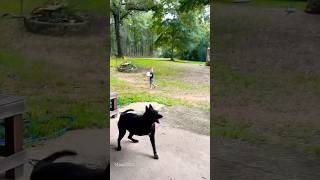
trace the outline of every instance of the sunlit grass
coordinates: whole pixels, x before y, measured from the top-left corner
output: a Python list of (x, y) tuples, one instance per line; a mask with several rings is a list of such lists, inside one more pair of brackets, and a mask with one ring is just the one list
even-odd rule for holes
[[(170, 61), (169, 59), (153, 58), (131, 58), (126, 60), (131, 62), (140, 68), (144, 68), (146, 72), (152, 67), (154, 68), (156, 85), (157, 84), (162, 91), (149, 91), (147, 79), (144, 83), (142, 80), (145, 78), (143, 72), (141, 72), (141, 77), (136, 75), (134, 76), (142, 79), (136, 79), (136, 83), (128, 82), (119, 78), (116, 74), (120, 73), (115, 70), (117, 66), (118, 66), (125, 61), (122, 59), (117, 59), (111, 58), (111, 90), (117, 92), (119, 95), (119, 101), (121, 105), (123, 105), (135, 102), (149, 101), (157, 102), (166, 105), (181, 105), (189, 107), (195, 107), (208, 110), (209, 108), (209, 101), (193, 101), (187, 100), (182, 97), (176, 97), (175, 94), (179, 94), (186, 93), (193, 95), (200, 93), (208, 94), (210, 89), (210, 84), (202, 84), (192, 83), (186, 82), (181, 79), (182, 76), (186, 76), (188, 73), (188, 69), (182, 65), (185, 63), (196, 64), (205, 64), (191, 61), (177, 60), (179, 61)], [(141, 86), (141, 82), (143, 82), (146, 89), (140, 89), (136, 86)]]

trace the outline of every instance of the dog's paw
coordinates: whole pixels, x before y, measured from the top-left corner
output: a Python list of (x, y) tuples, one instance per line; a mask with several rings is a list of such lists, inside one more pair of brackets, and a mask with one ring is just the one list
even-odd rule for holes
[(119, 147), (118, 146), (117, 151), (121, 151), (121, 147)]
[(156, 153), (156, 155), (154, 155), (154, 159), (159, 159), (159, 157)]

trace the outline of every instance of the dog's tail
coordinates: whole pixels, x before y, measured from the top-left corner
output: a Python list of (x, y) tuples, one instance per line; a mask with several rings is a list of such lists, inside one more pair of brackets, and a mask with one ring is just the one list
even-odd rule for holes
[(125, 111), (120, 114), (124, 114), (130, 111), (135, 111), (133, 109), (129, 109)]
[(55, 161), (55, 160), (65, 156), (73, 156), (77, 155), (77, 153), (73, 151), (65, 150), (63, 151), (62, 151), (54, 153), (51, 155), (47, 157), (42, 160), (40, 160), (37, 164), (37, 165), (45, 163), (50, 163)]

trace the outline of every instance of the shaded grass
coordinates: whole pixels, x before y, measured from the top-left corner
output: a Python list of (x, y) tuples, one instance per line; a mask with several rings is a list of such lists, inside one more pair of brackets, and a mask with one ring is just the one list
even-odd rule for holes
[[(286, 8), (289, 6), (290, 6), (297, 9), (304, 10), (306, 6), (306, 1), (302, 0), (281, 0), (252, 0), (251, 2), (243, 3), (238, 3), (238, 5), (245, 5), (261, 7), (265, 7), (280, 8)], [(232, 2), (234, 1), (232, 0), (216, 0), (216, 2), (219, 2), (231, 4), (237, 4)]]
[(280, 76), (272, 74), (252, 72), (253, 73), (246, 72), (242, 72), (239, 70), (233, 68), (229, 65), (217, 60), (215, 64), (214, 79), (215, 83), (214, 90), (214, 95), (218, 104), (224, 100), (222, 99), (229, 98), (235, 100), (233, 101), (244, 105), (247, 104), (252, 104), (269, 105), (276, 104), (276, 102), (280, 102), (287, 98), (290, 98), (299, 92), (302, 94), (305, 94), (313, 96), (320, 96), (320, 77), (312, 72), (307, 74), (299, 72), (284, 73)]
[(305, 147), (305, 151), (312, 153), (314, 153), (318, 155), (320, 155), (320, 145), (315, 145), (313, 146), (309, 146)]
[[(65, 77), (61, 71), (61, 67), (56, 66), (43, 59), (34, 59), (26, 58), (16, 53), (0, 49), (0, 93), (6, 93), (24, 96), (26, 97), (27, 106), (27, 112), (31, 117), (32, 120), (31, 125), (27, 130), (27, 134), (42, 136), (50, 135), (58, 129), (66, 126), (66, 125), (72, 129), (93, 128), (93, 127), (102, 128), (109, 125), (106, 115), (107, 106), (106, 105), (107, 100), (102, 98), (98, 95), (94, 94), (83, 94), (81, 96), (74, 92), (74, 88), (72, 83), (70, 83), (69, 78)], [(59, 121), (53, 117), (64, 115), (75, 117), (75, 121), (71, 123), (67, 121)], [(45, 118), (47, 121), (43, 122)]]
[[(245, 106), (253, 104), (261, 108), (266, 106), (271, 110), (279, 112), (286, 112), (288, 108), (290, 109), (287, 104), (283, 104), (281, 103), (286, 102), (293, 97), (298, 98), (296, 94), (304, 94), (310, 96), (318, 97), (320, 90), (320, 81), (318, 76), (311, 73), (307, 74), (296, 72), (292, 72), (289, 74), (282, 74), (282, 77), (276, 76), (276, 77), (271, 74), (245, 73), (235, 69), (219, 61), (217, 61), (215, 65), (215, 84), (214, 89), (215, 103), (218, 104), (229, 102), (231, 102), (235, 105)], [(269, 143), (277, 143), (282, 142), (282, 145), (293, 148), (317, 153), (317, 148), (312, 141), (316, 137), (318, 137), (319, 131), (305, 127), (298, 127), (288, 124), (279, 124), (276, 128), (263, 133), (266, 135), (275, 139), (264, 142)], [(254, 143), (261, 142), (251, 137), (252, 136), (256, 136), (252, 129), (252, 126), (247, 124), (240, 119), (227, 119), (223, 117), (220, 117), (212, 119), (214, 135), (219, 136), (238, 139)]]
[[(106, 15), (107, 13), (107, 5), (108, 1), (98, 0), (93, 1), (87, 0), (68, 0), (69, 3), (71, 7), (80, 12), (88, 13), (87, 12), (98, 14), (101, 15)], [(19, 13), (20, 11), (20, 1), (5, 0), (1, 0), (0, 5), (0, 12)], [(24, 1), (24, 12), (25, 14), (29, 14), (32, 10), (33, 9), (40, 6), (44, 4), (48, 0), (34, 0), (30, 1)]]
[(92, 127), (102, 128), (107, 126), (108, 124), (106, 120), (106, 111), (107, 107), (104, 99), (100, 99), (92, 97), (88, 99), (84, 97), (80, 98), (81, 97), (71, 97), (66, 95), (64, 96), (56, 96), (52, 97), (44, 96), (32, 96), (28, 99), (27, 104), (27, 110), (31, 116), (37, 119), (41, 119), (41, 117), (45, 117), (49, 114), (51, 116), (55, 116), (66, 115), (71, 116), (75, 118), (75, 122), (70, 124), (71, 129), (94, 128)]
[(8, 52), (0, 49), (0, 70), (2, 75), (0, 76), (0, 80), (3, 84), (0, 84), (0, 89), (5, 90), (7, 90), (5, 89), (11, 86), (5, 83), (19, 82), (20, 85), (24, 86), (28, 84), (32, 84), (36, 85), (40, 87), (44, 85), (45, 82), (53, 77), (50, 71), (46, 62), (38, 60), (31, 63), (26, 59), (19, 55), (15, 54), (12, 52)]
[[(256, 144), (271, 144), (278, 145), (293, 149), (300, 150), (318, 155), (320, 155), (320, 146), (311, 142), (310, 139), (319, 137), (320, 133), (319, 130), (314, 129), (294, 128), (289, 128), (281, 130), (281, 135), (275, 139), (273, 134), (270, 134), (266, 132), (257, 131), (252, 124), (247, 121), (243, 120), (236, 120), (228, 118), (224, 116), (215, 116), (211, 118), (211, 135), (214, 137), (219, 137), (237, 139), (242, 141), (251, 143)], [(279, 143), (279, 137), (283, 139)]]
[[(231, 107), (241, 112), (250, 114), (250, 111), (244, 112), (241, 108), (248, 109), (256, 108), (258, 111), (266, 114), (272, 112), (272, 116), (261, 119), (261, 123), (256, 119), (244, 119), (233, 114), (232, 117), (211, 117), (212, 132), (215, 136), (233, 138), (253, 143), (258, 143), (274, 144), (278, 146), (291, 148), (319, 154), (319, 135), (318, 124), (311, 125), (303, 121), (316, 122), (307, 118), (295, 119), (294, 115), (300, 113), (308, 113), (310, 108), (312, 113), (316, 109), (309, 104), (316, 103), (319, 98), (320, 86), (319, 72), (308, 72), (294, 67), (290, 67), (290, 59), (285, 56), (277, 55), (270, 51), (270, 59), (264, 58), (264, 52), (269, 50), (268, 42), (277, 41), (276, 36), (274, 36), (268, 31), (261, 31), (261, 29), (276, 26), (273, 16), (269, 12), (255, 15), (258, 11), (255, 10), (254, 13), (247, 13), (251, 9), (239, 6), (247, 6), (264, 7), (283, 8), (283, 13), (287, 7), (288, 1), (277, 1), (271, 0), (267, 2), (263, 0), (254, 0), (250, 3), (239, 4), (236, 8), (243, 8), (236, 13), (228, 13), (228, 7), (232, 4), (220, 3), (216, 4), (221, 11), (217, 13), (215, 21), (216, 25), (214, 30), (216, 35), (216, 50), (217, 54), (214, 65), (214, 72), (212, 76), (214, 80), (213, 93), (216, 106)], [(289, 62), (283, 67), (275, 67), (273, 59), (282, 59)], [(293, 7), (304, 9), (305, 2), (296, 2)], [(266, 40), (262, 38), (255, 38), (261, 33), (270, 39)], [(296, 53), (294, 50), (288, 51), (284, 48), (282, 54), (291, 53)], [(292, 34), (293, 40), (301, 34)], [(276, 119), (270, 119), (270, 122), (266, 122), (265, 120), (275, 116)], [(262, 140), (254, 139), (262, 135)], [(262, 125), (266, 123), (269, 123), (267, 128)], [(279, 32), (287, 32), (279, 28)], [(261, 61), (257, 54), (261, 54)], [(247, 117), (252, 115), (242, 115)], [(306, 43), (302, 41), (301, 44)]]
[[(30, 125), (26, 126), (25, 131), (25, 137), (41, 137), (50, 136), (64, 128), (68, 128), (70, 130), (80, 129), (87, 128), (104, 128), (110, 124), (106, 120), (106, 113), (104, 113), (107, 108), (100, 102), (87, 102), (79, 100), (71, 99), (67, 97), (32, 97), (27, 99), (27, 114), (31, 117), (25, 117), (30, 121)], [(0, 132), (0, 138), (5, 137), (2, 129)], [(60, 109), (53, 109), (49, 107), (56, 106)], [(72, 119), (74, 121), (69, 121)]]
[[(282, 76), (276, 76), (272, 74), (242, 72), (218, 60), (215, 65), (216, 69), (214, 75), (215, 84), (214, 89), (215, 103), (218, 104), (229, 102), (231, 102), (235, 105), (245, 106), (254, 104), (256, 106), (262, 108), (267, 106), (270, 110), (281, 112), (285, 112), (289, 109), (288, 105), (283, 103), (294, 97), (298, 98), (297, 94), (302, 94), (313, 97), (319, 97), (320, 88), (319, 84), (320, 84), (319, 76), (313, 73), (306, 74), (299, 72), (292, 72), (289, 74), (282, 74)], [(212, 134), (213, 136), (239, 139), (247, 142), (259, 144), (260, 143), (275, 144), (287, 147), (317, 154), (320, 154), (319, 147), (314, 140), (319, 136), (319, 131), (311, 128), (312, 127), (300, 127), (283, 125), (271, 130), (263, 132), (263, 135), (254, 130), (255, 128), (241, 119), (228, 119), (224, 117), (212, 118)]]
[(251, 143), (259, 144), (260, 143), (265, 143), (269, 141), (268, 137), (254, 130), (254, 129), (250, 123), (245, 123), (242, 121), (237, 122), (222, 116), (211, 117), (211, 135), (214, 137), (221, 137), (237, 139)]

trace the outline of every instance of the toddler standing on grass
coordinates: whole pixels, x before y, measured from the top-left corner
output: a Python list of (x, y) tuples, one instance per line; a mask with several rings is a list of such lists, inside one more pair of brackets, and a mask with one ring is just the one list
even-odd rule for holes
[(149, 75), (149, 79), (150, 89), (157, 87), (156, 86), (154, 80), (154, 73), (153, 66), (150, 70)]

